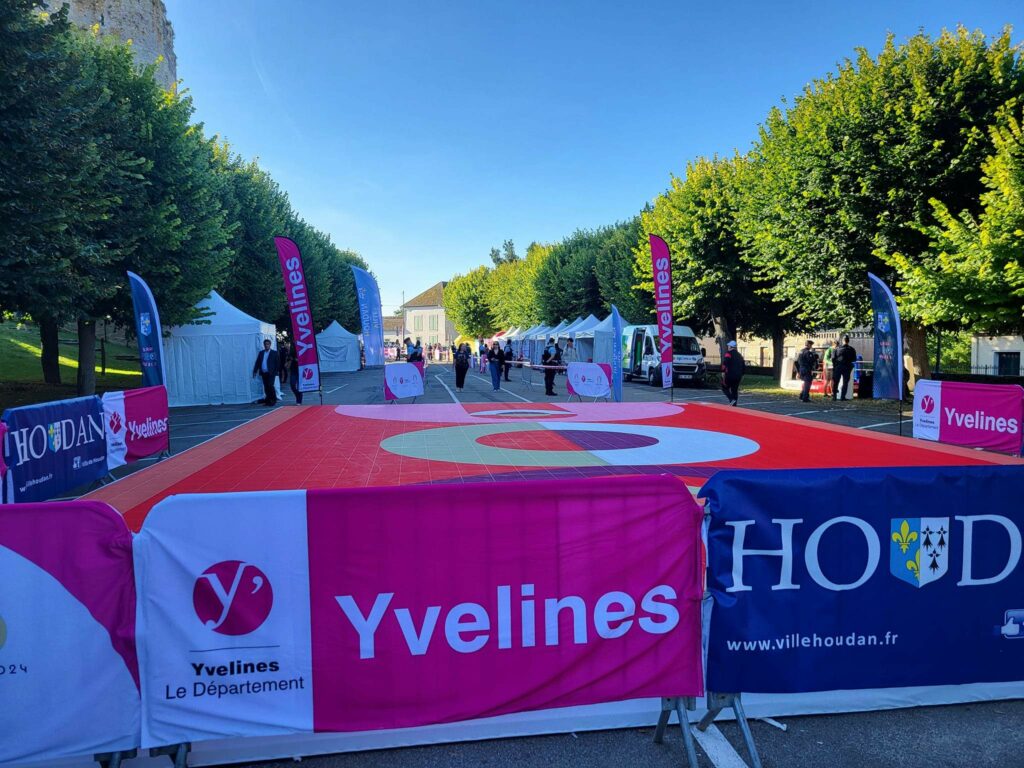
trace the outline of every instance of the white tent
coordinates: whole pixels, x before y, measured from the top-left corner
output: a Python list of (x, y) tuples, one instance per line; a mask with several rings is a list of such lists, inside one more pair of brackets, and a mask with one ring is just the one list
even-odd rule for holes
[[(586, 329), (576, 332), (576, 343), (578, 356), (582, 360), (592, 359), (594, 363), (611, 363), (615, 354), (622, 355), (622, 339), (615, 340), (612, 325), (612, 315), (610, 314), (603, 321)], [(628, 323), (624, 318), (621, 325), (625, 327)]]
[(209, 296), (196, 304), (203, 316), (197, 322), (169, 328), (169, 337), (164, 339), (165, 373), (170, 406), (250, 403), (264, 397), (261, 379), (252, 376), (252, 369), (265, 339), (270, 339), (276, 349), (276, 326), (251, 317), (230, 304), (214, 290)]
[(557, 334), (557, 339), (560, 345), (563, 339), (569, 340), (568, 339), (572, 338), (572, 332), (578, 324), (582, 322), (583, 318), (579, 316), (572, 321), (564, 325), (564, 326)]
[(335, 320), (316, 337), (321, 373), (358, 371), (360, 367), (360, 349), (358, 337), (347, 330)]
[(592, 361), (593, 357), (593, 336), (588, 336), (587, 332), (599, 325), (601, 321), (597, 319), (594, 315), (588, 315), (588, 317), (582, 320), (572, 328), (570, 330), (570, 336), (574, 341), (574, 345), (577, 357), (580, 361), (585, 362)]

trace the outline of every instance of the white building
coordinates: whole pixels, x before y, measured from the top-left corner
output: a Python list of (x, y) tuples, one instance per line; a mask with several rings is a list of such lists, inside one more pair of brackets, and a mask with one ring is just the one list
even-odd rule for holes
[(444, 349), (450, 347), (457, 335), (453, 323), (447, 318), (443, 303), (444, 289), (447, 282), (439, 282), (407, 302), (403, 305), (405, 334), (413, 340), (419, 339), (425, 348), (438, 344)]
[(1009, 376), (1023, 376), (1024, 372), (1021, 365), (1024, 354), (1024, 336), (993, 336), (975, 335), (972, 340), (971, 353), (971, 372), (975, 374)]

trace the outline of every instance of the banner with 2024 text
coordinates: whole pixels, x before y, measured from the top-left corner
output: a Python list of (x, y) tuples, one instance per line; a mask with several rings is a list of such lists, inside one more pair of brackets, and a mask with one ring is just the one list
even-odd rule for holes
[(570, 395), (577, 395), (581, 397), (608, 398), (612, 396), (612, 365), (605, 363), (591, 363), (571, 362), (567, 367), (566, 375), (567, 379), (567, 390)]
[(50, 764), (60, 758), (137, 748), (140, 723), (140, 695), (135, 640), (135, 587), (133, 578), (132, 537), (120, 514), (105, 504), (91, 500), (7, 505), (0, 507), (0, 764), (23, 761)]
[(1021, 562), (1024, 521), (1024, 467), (990, 465), (842, 470), (720, 471), (702, 489), (710, 511), (708, 538), (708, 585), (713, 601), (708, 631), (707, 684), (709, 690), (780, 693), (1024, 681), (1024, 567)]
[[(386, 488), (174, 496), (154, 507), (135, 543), (139, 601), (140, 664), (145, 696), (142, 731), (143, 747), (223, 737), (318, 731), (362, 731), (461, 721), (507, 713), (647, 697), (701, 694), (700, 615), (701, 590), (700, 509), (679, 480), (663, 476), (518, 483), (514, 494), (501, 484), (422, 487), (411, 504), (407, 488)], [(483, 507), (460, 503), (467, 497), (488, 499)]]

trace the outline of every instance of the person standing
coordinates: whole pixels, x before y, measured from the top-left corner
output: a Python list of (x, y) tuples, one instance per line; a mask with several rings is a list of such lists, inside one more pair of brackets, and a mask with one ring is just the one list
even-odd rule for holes
[(257, 402), (271, 406), (276, 405), (277, 399), (275, 385), (278, 376), (279, 366), (279, 359), (277, 351), (271, 348), (272, 342), (269, 338), (264, 340), (264, 348), (258, 355), (253, 367), (253, 377), (260, 376), (264, 387), (265, 398)]
[(562, 362), (567, 366), (571, 363), (578, 362), (578, 355), (575, 348), (573, 339), (567, 339), (566, 347), (562, 354)]
[(280, 351), (279, 349), (280, 365), (279, 379), (282, 386), (287, 383), (289, 376), (289, 363), (291, 355), (291, 347), (286, 341)]
[(486, 372), (488, 363), (488, 348), (484, 339), (482, 337), (478, 339), (479, 373), (483, 374)]
[(548, 396), (555, 396), (558, 394), (553, 390), (555, 376), (557, 368), (561, 361), (561, 351), (553, 337), (548, 339), (548, 343), (543, 352), (541, 361), (544, 369), (545, 394)]
[(471, 364), (472, 357), (472, 353), (467, 343), (462, 343), (458, 348), (454, 355), (455, 378), (456, 388), (456, 392), (462, 392), (464, 387), (466, 376)]
[(508, 383), (510, 380), (510, 371), (512, 367), (514, 357), (514, 353), (511, 341), (507, 341), (504, 350), (504, 380)]
[[(846, 401), (851, 377), (857, 358), (856, 350), (849, 343), (849, 336), (845, 335), (843, 339), (843, 344), (836, 349), (833, 359), (833, 399)], [(840, 380), (843, 382), (840, 390)]]
[(804, 348), (798, 356), (797, 361), (798, 375), (803, 382), (800, 397), (801, 402), (809, 402), (810, 397), (809, 394), (812, 381), (819, 362), (819, 357), (817, 353), (814, 349), (814, 344), (813, 340), (807, 340)]
[(409, 336), (404, 339), (405, 350), (406, 352), (406, 359), (407, 361), (412, 354), (414, 349), (414, 346)]
[(494, 341), (491, 348), (487, 353), (487, 358), (491, 379), (493, 391), (500, 391), (501, 373), (505, 363), (505, 356), (503, 350), (501, 349), (498, 341)]
[(735, 341), (728, 341), (727, 350), (722, 362), (722, 391), (727, 396), (730, 405), (737, 406), (739, 386), (745, 371), (745, 361), (739, 352)]
[(299, 364), (298, 355), (292, 350), (287, 351), (288, 356), (285, 368), (290, 374), (289, 378), (291, 391), (293, 392), (297, 405), (302, 405), (303, 399), (303, 394), (299, 389), (299, 381), (298, 370)]
[(833, 341), (832, 345), (826, 347), (822, 357), (823, 385), (823, 394), (827, 396), (834, 393), (832, 382), (834, 366), (834, 355), (839, 346), (839, 340), (837, 336)]

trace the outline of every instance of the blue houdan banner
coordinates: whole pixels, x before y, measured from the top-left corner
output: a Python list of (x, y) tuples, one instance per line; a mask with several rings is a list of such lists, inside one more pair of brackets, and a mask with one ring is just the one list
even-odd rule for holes
[(708, 585), (712, 598), (707, 663), (709, 691), (777, 693), (975, 683), (1024, 680), (1024, 565), (1020, 564), (1024, 509), (1024, 466), (977, 466), (971, 467), (719, 472), (700, 492), (709, 502)]
[(102, 400), (95, 395), (37, 405), (7, 409), (3, 414), (3, 420), (8, 426), (4, 452), (9, 469), (6, 476), (5, 501), (9, 503), (45, 501), (83, 484), (97, 480), (107, 474), (106, 434), (104, 429)]
[(612, 350), (612, 389), (614, 402), (622, 402), (622, 381), (623, 377), (622, 360), (623, 349), (622, 340), (622, 320), (616, 306), (611, 306), (613, 339)]
[(383, 366), (385, 362), (383, 348), (383, 326), (380, 296), (378, 286), (374, 277), (365, 270), (352, 266), (361, 320), (365, 362), (367, 366)]
[(162, 329), (156, 303), (151, 291), (145, 281), (135, 273), (128, 271), (129, 280), (135, 318), (137, 339), (144, 387), (165, 385), (163, 368)]
[(900, 318), (894, 297), (888, 286), (873, 274), (868, 272), (874, 321), (873, 398), (879, 399), (903, 400), (903, 349)]

